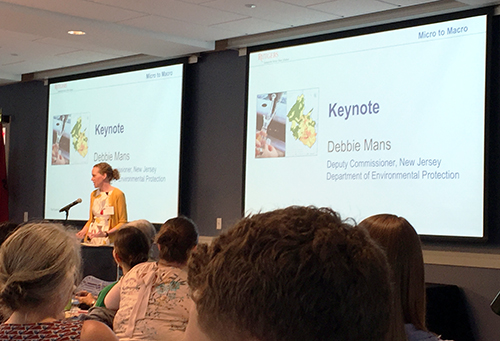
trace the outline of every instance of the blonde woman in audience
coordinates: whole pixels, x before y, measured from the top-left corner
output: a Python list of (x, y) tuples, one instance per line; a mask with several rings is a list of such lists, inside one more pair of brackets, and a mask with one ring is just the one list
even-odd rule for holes
[(395, 305), (396, 317), (403, 322), (408, 341), (435, 341), (440, 340), (437, 336), (427, 330), (425, 319), (426, 311), (426, 298), (424, 274), (424, 265), (420, 239), (412, 225), (404, 218), (389, 214), (379, 214), (367, 218), (358, 225), (367, 229), (374, 240), (379, 243), (386, 252), (389, 263), (392, 269), (393, 280), (395, 292)]
[(0, 325), (0, 340), (20, 339), (25, 340), (82, 340), (105, 341), (118, 340), (113, 332), (105, 325), (97, 321), (90, 321), (64, 320), (63, 310), (70, 299), (77, 281), (81, 259), (79, 245), (73, 233), (66, 231), (62, 225), (49, 223), (32, 223), (20, 227), (7, 239), (0, 249), (0, 305), (9, 310), (10, 316), (5, 323)]
[(116, 286), (109, 292), (105, 299), (106, 306), (111, 309), (118, 309), (113, 326), (120, 340), (179, 340), (183, 338), (192, 304), (187, 279), (186, 264), (191, 252), (198, 243), (198, 234), (196, 226), (190, 219), (183, 217), (177, 217), (169, 220), (163, 224), (156, 240), (159, 248), (159, 261), (140, 264), (131, 269), (121, 281), (120, 287)]

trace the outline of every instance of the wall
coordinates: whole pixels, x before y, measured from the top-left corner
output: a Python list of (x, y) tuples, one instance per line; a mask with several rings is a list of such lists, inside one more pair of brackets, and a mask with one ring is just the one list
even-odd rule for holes
[(191, 217), (199, 226), (204, 235), (213, 236), (221, 232), (216, 229), (216, 219), (221, 216), (223, 229), (226, 229), (240, 218), (242, 213), (243, 165), (243, 142), (245, 135), (245, 111), (246, 57), (238, 57), (237, 51), (225, 51), (225, 52), (202, 55), (197, 64), (187, 65), (182, 152), (183, 156), (181, 170), (181, 212)]
[(24, 212), (28, 212), (29, 219), (43, 219), (43, 213), (46, 135), (47, 124), (46, 120), (48, 89), (43, 82), (38, 82), (21, 83), (0, 87), (0, 106), (3, 110), (3, 115), (10, 115), (10, 139), (8, 176), (9, 196), (9, 211), (11, 220), (18, 222), (23, 222)]

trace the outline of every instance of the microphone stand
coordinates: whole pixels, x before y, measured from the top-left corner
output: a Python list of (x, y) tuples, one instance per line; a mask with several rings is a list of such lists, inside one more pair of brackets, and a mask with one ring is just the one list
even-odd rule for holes
[(495, 314), (500, 315), (500, 292), (498, 292), (496, 296), (491, 303), (490, 306), (492, 310)]
[(65, 210), (64, 209), (65, 215), (65, 221), (67, 222), (68, 221), (69, 211), (70, 208), (69, 208)]

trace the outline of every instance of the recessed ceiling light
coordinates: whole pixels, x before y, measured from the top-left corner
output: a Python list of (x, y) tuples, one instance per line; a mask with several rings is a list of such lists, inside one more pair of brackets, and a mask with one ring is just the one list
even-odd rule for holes
[(246, 7), (253, 9), (257, 7), (255, 4), (245, 4)]
[(67, 34), (74, 35), (83, 35), (87, 34), (83, 31), (75, 30), (71, 30), (67, 32), (69, 33)]

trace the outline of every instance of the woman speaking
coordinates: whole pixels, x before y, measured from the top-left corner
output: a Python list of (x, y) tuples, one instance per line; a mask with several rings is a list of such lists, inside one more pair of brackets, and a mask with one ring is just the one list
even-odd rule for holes
[(92, 181), (96, 189), (91, 193), (90, 208), (90, 218), (82, 229), (76, 234), (80, 239), (84, 239), (84, 242), (96, 245), (102, 245), (109, 244), (113, 239), (113, 235), (123, 224), (127, 222), (127, 212), (124, 192), (111, 185), (111, 180), (117, 180), (121, 177), (118, 170), (111, 167), (108, 163), (103, 162), (95, 165), (92, 170)]

